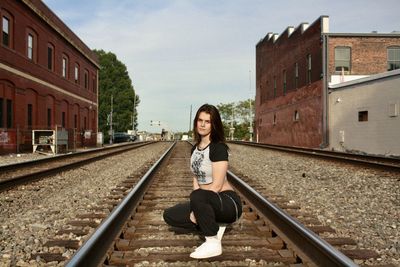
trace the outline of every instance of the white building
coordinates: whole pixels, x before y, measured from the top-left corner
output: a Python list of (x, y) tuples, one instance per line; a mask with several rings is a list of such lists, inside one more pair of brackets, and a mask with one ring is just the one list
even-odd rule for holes
[(400, 118), (399, 114), (400, 94), (400, 69), (373, 75), (359, 79), (332, 85), (329, 86), (329, 109), (328, 113), (329, 133), (329, 148), (336, 151), (340, 151), (358, 153), (365, 153), (373, 155), (394, 156), (400, 156)]

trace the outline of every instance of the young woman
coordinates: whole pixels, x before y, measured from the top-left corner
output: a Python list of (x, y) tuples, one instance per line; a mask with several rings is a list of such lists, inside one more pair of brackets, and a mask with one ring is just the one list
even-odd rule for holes
[(194, 121), (194, 137), (196, 143), (191, 152), (190, 169), (194, 173), (193, 184), (193, 190), (190, 195), (190, 202), (179, 204), (165, 210), (163, 215), (165, 222), (172, 226), (182, 228), (189, 230), (199, 230), (205, 237), (205, 242), (189, 255), (190, 257), (198, 259), (213, 257), (222, 254), (221, 241), (225, 228), (219, 224), (233, 223), (241, 216), (242, 210), (241, 201), (239, 197), (233, 190), (226, 177), (228, 166), (228, 148), (225, 142), (223, 127), (220, 115), (216, 107), (205, 103), (197, 112)]

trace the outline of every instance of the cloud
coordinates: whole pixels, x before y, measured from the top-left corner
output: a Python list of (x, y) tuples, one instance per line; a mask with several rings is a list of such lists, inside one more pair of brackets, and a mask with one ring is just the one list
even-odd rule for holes
[(113, 52), (127, 67), (135, 88), (141, 99), (139, 110), (139, 130), (151, 130), (155, 128), (149, 126), (150, 120), (160, 120), (174, 130), (187, 130), (190, 104), (195, 108), (206, 102), (213, 104), (226, 103), (243, 100), (255, 95), (255, 44), (269, 32), (281, 33), (290, 25), (297, 27), (302, 22), (312, 23), (321, 15), (329, 15), (331, 32), (369, 32), (373, 30), (390, 31), (400, 28), (398, 17), (400, 3), (396, 0), (387, 0), (381, 3), (374, 0), (353, 0), (350, 4), (356, 8), (349, 8), (349, 1), (332, 1), (294, 1), (234, 0), (228, 1), (212, 0), (197, 1), (169, 0), (135, 1), (129, 0), (111, 1), (107, 0), (87, 1), (65, 0), (44, 0), (89, 47)]

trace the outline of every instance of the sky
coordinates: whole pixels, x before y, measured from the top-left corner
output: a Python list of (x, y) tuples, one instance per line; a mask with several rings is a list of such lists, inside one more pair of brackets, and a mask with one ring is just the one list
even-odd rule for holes
[[(45, 4), (91, 49), (100, 49), (116, 54), (118, 59), (126, 65), (135, 90), (141, 99), (138, 108), (138, 127), (139, 131), (160, 132), (162, 128), (173, 132), (188, 131), (195, 113), (202, 104), (207, 103), (215, 105), (241, 101), (255, 97), (255, 46), (269, 32), (280, 34), (289, 26), (297, 27), (304, 22), (312, 23), (322, 15), (329, 15), (329, 31), (336, 33), (368, 33), (375, 31), (386, 33), (400, 30), (400, 0), (302, 0), (282, 0), (278, 1), (264, 0), (96, 0), (89, 1), (72, 0), (44, 0)], [(158, 121), (162, 125), (151, 125), (151, 121)]]

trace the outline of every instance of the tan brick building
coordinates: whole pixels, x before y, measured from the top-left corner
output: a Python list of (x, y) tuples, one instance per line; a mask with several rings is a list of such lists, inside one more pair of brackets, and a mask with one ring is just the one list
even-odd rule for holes
[(258, 142), (283, 145), (319, 148), (326, 148), (329, 142), (328, 133), (328, 103), (329, 85), (387, 71), (393, 69), (400, 68), (400, 34), (395, 33), (389, 34), (369, 33), (371, 34), (329, 33), (329, 16), (321, 16), (313, 24), (303, 23), (296, 28), (290, 26), (280, 35), (269, 33), (256, 45), (256, 100), (255, 135)]

